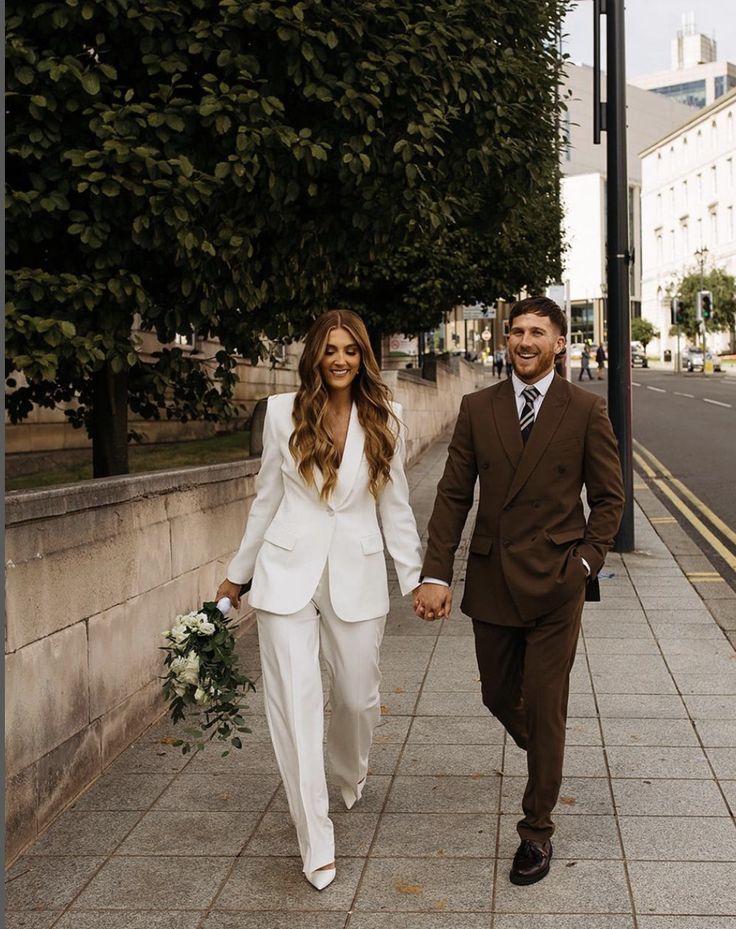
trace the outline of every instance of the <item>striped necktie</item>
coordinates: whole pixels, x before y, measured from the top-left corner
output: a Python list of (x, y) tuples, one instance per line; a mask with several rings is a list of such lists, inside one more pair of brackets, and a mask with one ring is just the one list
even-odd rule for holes
[(539, 396), (539, 392), (537, 388), (533, 386), (527, 386), (521, 391), (525, 402), (520, 415), (520, 427), (524, 444), (526, 444), (532, 429), (535, 420), (534, 407), (534, 401)]

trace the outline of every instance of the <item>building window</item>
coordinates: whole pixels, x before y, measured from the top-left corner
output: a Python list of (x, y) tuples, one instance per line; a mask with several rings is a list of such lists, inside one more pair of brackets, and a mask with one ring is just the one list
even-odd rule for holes
[(728, 113), (726, 120), (726, 137), (728, 142), (732, 142), (734, 137), (733, 121), (733, 113)]
[(690, 254), (689, 231), (688, 223), (686, 220), (681, 223), (681, 233), (682, 251), (683, 257), (687, 259)]
[(662, 196), (660, 192), (656, 198), (656, 218), (658, 222), (662, 222)]
[(663, 251), (663, 236), (661, 231), (655, 232), (656, 244), (656, 250), (657, 260), (658, 264), (662, 264), (664, 256)]
[(734, 241), (734, 226), (733, 207), (728, 205), (727, 210), (727, 232), (729, 241)]
[(728, 186), (732, 187), (734, 182), (733, 165), (733, 158), (729, 157), (726, 162), (726, 167)]
[(711, 191), (714, 198), (717, 194), (717, 166), (712, 164), (711, 169)]
[(703, 139), (701, 130), (698, 130), (696, 136), (696, 154), (699, 158), (703, 152)]
[(702, 173), (697, 173), (696, 178), (697, 196), (699, 201), (701, 201), (703, 196)]
[(714, 83), (714, 98), (717, 99), (721, 97), (731, 89), (736, 86), (736, 77), (729, 75), (724, 75), (720, 76), (716, 76)]
[(718, 142), (718, 126), (716, 120), (713, 120), (711, 124), (711, 140), (713, 148), (717, 148)]
[(701, 108), (706, 105), (706, 84), (705, 80), (700, 80), (656, 88), (655, 92), (690, 106)]
[(718, 243), (718, 223), (717, 210), (714, 209), (709, 212), (710, 224), (710, 233), (711, 241), (714, 245)]
[(675, 232), (674, 228), (670, 230), (670, 238), (669, 257), (670, 261), (674, 262), (676, 258), (675, 239)]
[(594, 337), (594, 307), (592, 302), (574, 302), (571, 303), (571, 335), (576, 342), (592, 341)]

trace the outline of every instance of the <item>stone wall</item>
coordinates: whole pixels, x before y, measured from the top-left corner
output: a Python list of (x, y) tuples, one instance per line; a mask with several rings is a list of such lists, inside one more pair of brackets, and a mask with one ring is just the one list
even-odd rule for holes
[[(234, 463), (106, 479), (34, 491), (10, 493), (6, 498), (6, 813), (7, 857), (10, 862), (164, 710), (159, 678), (162, 672), (161, 631), (170, 625), (172, 617), (211, 598), (240, 539), (253, 492), (258, 458)], [(410, 431), (409, 455), (412, 460), (453, 422), (461, 395), (486, 382), (484, 369), (462, 362), (436, 366), (436, 381), (424, 381), (407, 371), (386, 372)]]

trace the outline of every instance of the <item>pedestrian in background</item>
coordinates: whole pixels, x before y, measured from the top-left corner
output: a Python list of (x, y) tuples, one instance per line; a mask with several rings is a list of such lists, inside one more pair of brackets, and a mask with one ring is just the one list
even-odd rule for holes
[(509, 378), (511, 377), (513, 369), (511, 358), (507, 347), (505, 354), (505, 363), (506, 377)]
[(499, 346), (496, 350), (494, 354), (494, 364), (495, 374), (498, 379), (501, 378), (504, 366), (504, 354), (503, 350)]
[(603, 344), (599, 344), (596, 353), (596, 361), (598, 370), (597, 373), (597, 380), (604, 380), (605, 363), (607, 359), (606, 353)]
[[(619, 525), (625, 496), (616, 442), (603, 398), (568, 383), (554, 373), (555, 358), (565, 350), (566, 317), (557, 304), (545, 297), (531, 297), (516, 304), (510, 313), (508, 345), (514, 369), (511, 379), (463, 397), (429, 526), (422, 587), (414, 595), (415, 611), (427, 621), (450, 615), (454, 559), (479, 481), (477, 515), (470, 542), (461, 610), (472, 619), (483, 704), (500, 720), (517, 745), (526, 752), (528, 779), (517, 829), (521, 841), (511, 866), (510, 881), (525, 886), (547, 875), (552, 855), (553, 813), (561, 785), (570, 673), (575, 657), (584, 599), (599, 599), (596, 580)], [(580, 496), (584, 483), (589, 510), (587, 521)]]
[(269, 397), (264, 426), (261, 465), (243, 539), (216, 594), (238, 604), (241, 585), (253, 579), (249, 600), (257, 612), (265, 712), (308, 882), (321, 891), (336, 875), (333, 825), (330, 819), (323, 753), (324, 705), (320, 666), (320, 652), (326, 666), (331, 717), (326, 746), (327, 759), (348, 810), (360, 799), (364, 787), (373, 732), (380, 715), (379, 650), (389, 605), (384, 539), (394, 562), (400, 589), (405, 596), (420, 584), (421, 548), (404, 471), (405, 430), (379, 370), (365, 326), (357, 313), (340, 310), (321, 314), (308, 332), (299, 365), (300, 385), (298, 391)]
[(581, 355), (581, 365), (578, 378), (579, 382), (583, 379), (583, 375), (587, 372), (589, 380), (593, 380), (590, 368), (590, 364), (591, 358), (589, 349), (587, 344), (584, 344)]

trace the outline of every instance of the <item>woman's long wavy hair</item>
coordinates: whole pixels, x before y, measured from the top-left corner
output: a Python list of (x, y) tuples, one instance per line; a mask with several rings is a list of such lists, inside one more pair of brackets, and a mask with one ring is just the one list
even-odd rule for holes
[(390, 479), (390, 464), (395, 451), (400, 423), (391, 406), (391, 392), (382, 379), (365, 324), (355, 312), (348, 310), (331, 310), (322, 314), (314, 321), (307, 334), (303, 353), (299, 363), (300, 386), (296, 395), (293, 412), (294, 430), (290, 438), (289, 447), (302, 477), (308, 485), (314, 485), (315, 468), (321, 472), (323, 479), (321, 499), (327, 500), (336, 486), (340, 457), (327, 422), (328, 394), (320, 369), (330, 334), (334, 329), (343, 328), (351, 334), (360, 350), (361, 360), (359, 371), (351, 385), (353, 401), (356, 405), (358, 418), (365, 434), (365, 454), (369, 468), (369, 489), (375, 498)]

